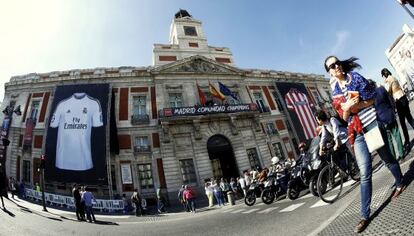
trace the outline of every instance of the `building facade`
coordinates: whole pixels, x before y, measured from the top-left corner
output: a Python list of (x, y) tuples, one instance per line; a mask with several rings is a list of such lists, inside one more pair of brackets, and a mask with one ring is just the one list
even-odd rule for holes
[[(171, 26), (169, 44), (154, 44), (153, 65), (146, 67), (127, 67), (84, 69), (13, 76), (5, 86), (5, 96), (2, 106), (4, 110), (8, 105), (21, 106), (22, 116), (13, 115), (8, 134), (10, 145), (7, 149), (6, 169), (8, 175), (29, 184), (34, 184), (40, 181), (39, 171), (40, 155), (44, 154), (47, 130), (52, 112), (51, 108), (56, 86), (77, 84), (82, 85), (108, 83), (111, 87), (117, 134), (117, 140), (108, 138), (107, 148), (116, 141), (119, 146), (119, 152), (108, 152), (106, 169), (108, 178), (108, 184), (92, 186), (97, 195), (106, 197), (124, 193), (130, 194), (135, 188), (139, 189), (145, 198), (154, 198), (156, 188), (161, 188), (168, 192), (170, 199), (176, 197), (176, 191), (185, 183), (200, 189), (201, 193), (205, 179), (222, 177), (227, 178), (240, 176), (243, 171), (259, 166), (268, 166), (272, 156), (278, 156), (283, 159), (296, 156), (296, 146), (301, 140), (302, 126), (289, 115), (288, 109), (278, 84), (301, 84), (306, 91), (313, 109), (330, 109), (330, 81), (319, 75), (266, 70), (243, 69), (236, 66), (231, 52), (228, 48), (209, 46), (200, 21), (196, 20), (185, 11), (181, 11), (176, 14)], [(50, 181), (46, 182), (46, 191), (68, 194), (72, 184), (69, 179), (66, 183)], [(219, 88), (218, 81), (232, 92), (232, 95), (220, 100), (212, 95), (211, 87)], [(36, 121), (32, 131), (28, 132), (27, 121), (29, 117)], [(207, 105), (200, 98), (201, 92), (206, 96)], [(31, 141), (29, 148), (23, 144)], [(32, 139), (27, 139), (27, 135), (32, 135)], [(4, 114), (0, 118), (4, 120)]]
[(390, 47), (385, 50), (386, 57), (387, 57), (390, 63), (394, 68), (397, 74), (396, 78), (398, 79), (402, 87), (406, 90), (410, 90), (414, 89), (413, 82), (414, 78), (410, 78), (409, 74), (414, 73), (414, 30), (405, 23), (402, 28), (403, 32), (394, 42)]

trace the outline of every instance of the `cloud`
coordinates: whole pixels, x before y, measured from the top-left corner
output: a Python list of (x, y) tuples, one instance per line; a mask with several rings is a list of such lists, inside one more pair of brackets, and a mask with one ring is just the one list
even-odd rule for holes
[(330, 53), (330, 54), (335, 55), (342, 52), (345, 48), (347, 42), (350, 36), (350, 32), (348, 31), (343, 30), (341, 31), (336, 32), (336, 40), (334, 46), (331, 48)]

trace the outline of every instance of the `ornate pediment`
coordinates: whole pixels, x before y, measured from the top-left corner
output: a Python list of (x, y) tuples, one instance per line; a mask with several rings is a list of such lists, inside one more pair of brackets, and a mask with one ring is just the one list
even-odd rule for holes
[(194, 56), (192, 57), (186, 58), (180, 61), (179, 61), (158, 67), (152, 72), (168, 73), (172, 72), (173, 73), (216, 73), (233, 74), (237, 74), (242, 73), (242, 70), (238, 69), (234, 67), (219, 63), (213, 60), (200, 56)]

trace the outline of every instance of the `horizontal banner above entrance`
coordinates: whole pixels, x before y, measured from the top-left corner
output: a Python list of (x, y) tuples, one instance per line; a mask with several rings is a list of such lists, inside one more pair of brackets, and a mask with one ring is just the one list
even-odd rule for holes
[(163, 113), (164, 117), (184, 116), (203, 115), (210, 114), (225, 113), (248, 112), (257, 111), (257, 105), (253, 103), (249, 104), (226, 105), (203, 106), (186, 107), (170, 108), (165, 108), (163, 109)]

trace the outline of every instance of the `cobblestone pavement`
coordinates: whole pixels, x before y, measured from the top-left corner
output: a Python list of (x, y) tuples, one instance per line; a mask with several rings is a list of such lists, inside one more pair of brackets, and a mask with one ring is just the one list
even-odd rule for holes
[[(392, 199), (394, 179), (386, 167), (382, 167), (380, 171), (386, 172), (385, 174), (374, 176), (373, 183), (373, 196), (371, 206), (371, 221), (367, 228), (360, 235), (414, 235), (414, 184), (410, 183), (414, 180), (414, 160), (411, 154), (401, 166), (407, 186), (406, 190), (395, 200)], [(354, 201), (337, 217), (326, 227), (318, 235), (356, 235), (353, 231), (360, 218), (360, 195), (358, 194)]]

